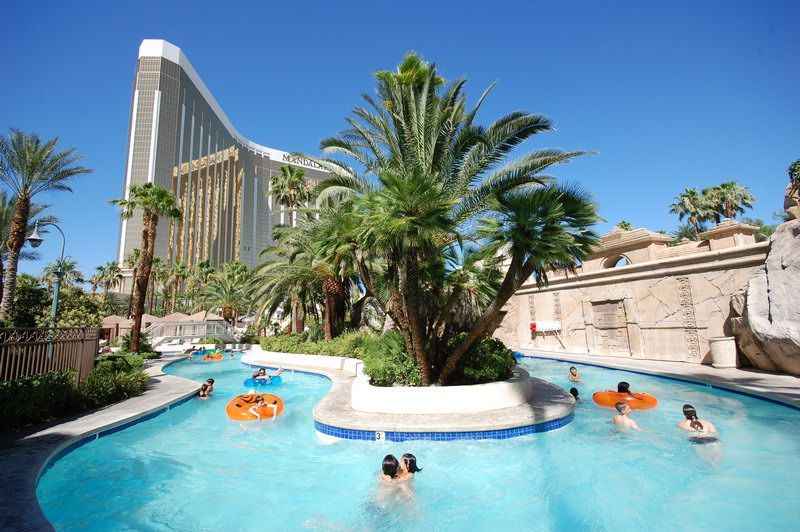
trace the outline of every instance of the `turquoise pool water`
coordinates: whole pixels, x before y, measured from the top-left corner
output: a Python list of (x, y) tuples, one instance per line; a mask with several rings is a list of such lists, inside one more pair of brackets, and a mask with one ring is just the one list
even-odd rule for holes
[[(275, 422), (239, 423), (228, 421), (223, 410), (229, 398), (244, 391), (243, 381), (250, 373), (237, 359), (208, 364), (196, 360), (172, 365), (167, 372), (198, 380), (214, 376), (217, 391), (209, 401), (192, 400), (154, 418), (83, 445), (52, 464), (39, 481), (38, 494), (42, 508), (57, 530), (179, 530), (183, 531), (260, 530), (576, 530), (614, 531), (753, 530), (797, 530), (800, 517), (800, 411), (764, 401), (701, 386), (600, 368), (579, 366), (585, 380), (578, 387), (584, 397), (571, 424), (552, 432), (499, 441), (416, 442), (394, 443), (343, 441), (327, 446), (316, 439), (311, 411), (330, 386), (325, 377), (287, 373), (274, 392), (285, 399), (287, 413)], [(644, 432), (617, 434), (609, 424), (610, 413), (591, 404), (590, 391), (613, 388), (619, 380), (627, 380), (635, 390), (648, 391), (661, 400), (657, 410), (633, 413)], [(413, 500), (379, 501), (376, 489), (377, 468), (384, 454), (414, 452), (424, 470), (414, 480)], [(715, 447), (692, 445), (676, 427), (683, 402), (690, 402), (719, 428), (723, 442)], [(521, 362), (532, 374), (569, 388), (566, 363), (528, 359)]]

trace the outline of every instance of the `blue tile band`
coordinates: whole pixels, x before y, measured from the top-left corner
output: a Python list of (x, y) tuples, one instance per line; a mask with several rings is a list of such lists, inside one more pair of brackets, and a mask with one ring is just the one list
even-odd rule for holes
[(505, 439), (549, 431), (565, 426), (573, 420), (573, 414), (564, 417), (540, 423), (518, 427), (480, 431), (457, 431), (453, 432), (433, 431), (428, 432), (420, 431), (378, 431), (341, 428), (326, 424), (315, 420), (315, 428), (320, 433), (342, 439), (373, 441), (379, 441), (383, 439), (395, 442), (402, 442), (412, 440), (426, 440), (439, 441)]

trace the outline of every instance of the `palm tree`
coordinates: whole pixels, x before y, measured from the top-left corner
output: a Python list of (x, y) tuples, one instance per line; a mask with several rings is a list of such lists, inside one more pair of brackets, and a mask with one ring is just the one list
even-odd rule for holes
[(96, 267), (95, 273), (89, 280), (92, 286), (93, 293), (95, 292), (97, 287), (102, 285), (104, 298), (106, 299), (110, 290), (120, 284), (123, 278), (121, 269), (116, 261), (110, 261), (102, 265)]
[(628, 221), (626, 220), (621, 220), (620, 222), (616, 224), (617, 228), (623, 231), (630, 231), (634, 229), (633, 225)]
[(274, 234), (277, 245), (262, 250), (260, 255), (264, 262), (255, 270), (258, 277), (254, 298), (260, 305), (260, 313), (268, 322), (279, 309), (284, 316), (291, 315), (291, 332), (302, 333), (305, 327), (304, 319), (308, 311), (315, 308), (321, 287), (321, 278), (312, 266), (313, 255), (302, 249), (299, 236), (300, 228), (282, 228)]
[(681, 194), (676, 197), (674, 202), (670, 207), (670, 212), (677, 215), (682, 222), (684, 218), (688, 218), (688, 222), (693, 228), (696, 235), (703, 231), (703, 222), (709, 219), (709, 207), (708, 198), (704, 192), (700, 193), (696, 188), (686, 188)]
[(103, 286), (104, 296), (107, 296), (110, 291), (120, 285), (123, 279), (122, 271), (119, 265), (116, 261), (110, 261), (100, 268), (102, 272), (101, 283)]
[(304, 173), (303, 169), (293, 166), (285, 165), (280, 168), (280, 173), (276, 174), (271, 177), (270, 190), (278, 204), (282, 205), (291, 211), (292, 218), (288, 225), (293, 225), (296, 221), (296, 210), (310, 201), (311, 197), (311, 193), (309, 188), (304, 179)]
[(707, 197), (707, 203), (712, 210), (712, 215), (718, 224), (721, 220), (721, 216), (731, 219), (735, 218), (737, 214), (743, 214), (746, 208), (752, 208), (755, 198), (746, 187), (742, 186), (733, 181), (723, 183), (715, 187), (703, 190), (703, 195)]
[(171, 312), (175, 311), (178, 293), (182, 288), (184, 283), (189, 277), (191, 272), (190, 271), (186, 264), (181, 261), (176, 261), (169, 270), (168, 278), (166, 282), (171, 291)]
[(44, 142), (35, 134), (27, 134), (13, 128), (8, 136), (0, 136), (0, 182), (4, 183), (16, 198), (13, 216), (9, 228), (8, 238), (6, 242), (7, 258), (5, 269), (2, 304), (0, 308), (0, 319), (9, 319), (13, 310), (17, 271), (20, 253), (25, 241), (31, 215), (32, 200), (40, 193), (51, 191), (70, 191), (70, 179), (78, 175), (90, 173), (90, 169), (76, 165), (79, 157), (72, 148), (62, 151), (57, 151), (58, 137)]
[[(160, 257), (153, 257), (151, 268), (151, 273), (149, 285), (149, 308), (148, 312), (152, 315), (158, 298), (158, 286), (165, 287), (169, 276), (170, 269)], [(163, 308), (163, 302), (166, 297), (162, 297), (162, 310)]]
[(132, 316), (132, 306), (134, 289), (134, 285), (133, 281), (136, 277), (136, 268), (141, 257), (141, 251), (139, 248), (135, 248), (131, 250), (131, 252), (125, 259), (124, 266), (132, 271), (132, 276), (131, 289), (128, 300), (128, 311), (127, 316), (130, 320)]
[(679, 224), (676, 230), (668, 234), (673, 237), (673, 244), (679, 244), (685, 240), (698, 241), (698, 234), (695, 228), (690, 224), (685, 224)]
[(52, 289), (53, 284), (60, 271), (62, 282), (65, 287), (83, 283), (84, 277), (77, 267), (77, 262), (69, 257), (63, 259), (57, 259), (43, 268), (41, 276), (41, 280), (47, 285), (49, 290)]
[(114, 200), (111, 202), (121, 208), (123, 218), (131, 218), (138, 209), (143, 211), (143, 220), (142, 245), (139, 259), (134, 270), (132, 307), (134, 324), (131, 330), (131, 352), (139, 352), (142, 315), (144, 313), (145, 299), (151, 275), (156, 234), (159, 217), (165, 217), (171, 219), (180, 219), (181, 213), (174, 195), (166, 189), (152, 183), (131, 186), (127, 199)]
[[(2, 300), (3, 292), (4, 270), (4, 264), (7, 258), (7, 244), (11, 223), (14, 213), (14, 206), (17, 200), (8, 197), (5, 191), (0, 190), (0, 303)], [(26, 230), (26, 234), (30, 233), (37, 224), (43, 224), (39, 231), (41, 233), (46, 233), (46, 224), (59, 222), (54, 216), (40, 216), (41, 212), (48, 207), (47, 205), (31, 204), (30, 211), (28, 228)], [(39, 256), (37, 252), (23, 248), (20, 252), (19, 260), (38, 260)]]
[[(374, 293), (404, 338), (406, 348), (421, 370), (423, 384), (448, 384), (457, 376), (461, 359), (480, 338), (491, 335), (502, 319), (502, 308), (514, 292), (533, 275), (536, 282), (546, 283), (549, 268), (570, 268), (589, 254), (598, 237), (589, 228), (599, 219), (588, 196), (574, 188), (553, 185), (545, 171), (584, 153), (553, 150), (537, 150), (510, 162), (505, 161), (512, 150), (531, 136), (553, 129), (547, 118), (522, 112), (509, 113), (485, 127), (474, 124), (477, 113), (489, 90), (485, 91), (475, 106), (468, 110), (462, 79), (445, 86), (434, 67), (412, 54), (407, 56), (396, 73), (384, 72), (378, 76), (378, 99), (365, 96), (367, 107), (355, 107), (347, 131), (320, 143), (324, 152), (351, 157), (364, 174), (334, 158), (316, 161), (333, 175), (317, 188), (319, 204), (334, 196), (342, 201), (340, 209), (349, 208), (354, 219), (352, 239), (357, 245), (352, 258), (358, 269), (361, 284)], [(448, 275), (447, 258), (463, 253), (464, 242), (471, 242), (484, 257), (504, 256), (504, 273), (494, 288), (486, 287), (492, 297), (474, 298), (473, 319), (466, 330), (457, 326), (460, 309), (458, 292), (464, 290), (458, 276)], [(493, 278), (488, 270), (484, 279)]]
[(223, 317), (229, 324), (235, 324), (241, 314), (248, 312), (252, 305), (253, 272), (240, 262), (225, 263), (223, 270), (212, 275), (209, 283), (203, 292), (202, 299), (207, 310), (219, 308)]

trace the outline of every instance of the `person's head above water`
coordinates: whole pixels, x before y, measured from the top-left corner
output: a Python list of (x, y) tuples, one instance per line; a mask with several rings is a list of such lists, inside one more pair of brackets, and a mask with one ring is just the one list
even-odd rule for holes
[(623, 414), (627, 413), (630, 409), (627, 403), (620, 401), (615, 404), (615, 409), (616, 409), (618, 413)]
[(575, 400), (578, 400), (579, 398), (579, 393), (577, 389), (578, 388), (573, 387), (571, 389), (570, 387), (569, 393), (573, 396)]
[(705, 430), (704, 425), (700, 422), (698, 418), (696, 409), (692, 405), (688, 404), (684, 404), (682, 409), (684, 415), (689, 422), (690, 420), (690, 428), (699, 431)]
[(572, 365), (569, 369), (569, 371), (572, 375), (576, 375), (577, 373), (577, 368), (573, 366)]
[(210, 385), (213, 385), (215, 381), (213, 378), (208, 378), (206, 382)]
[(382, 470), (383, 474), (388, 476), (391, 478), (396, 478), (399, 466), (399, 462), (395, 456), (390, 454), (385, 456), (382, 463)]
[(617, 390), (618, 393), (631, 393), (629, 387), (630, 389), (630, 384), (624, 381), (622, 381), (618, 383)]
[(406, 470), (411, 473), (415, 473), (423, 470), (418, 467), (415, 455), (409, 453), (405, 453), (407, 454), (402, 455), (401, 459)]

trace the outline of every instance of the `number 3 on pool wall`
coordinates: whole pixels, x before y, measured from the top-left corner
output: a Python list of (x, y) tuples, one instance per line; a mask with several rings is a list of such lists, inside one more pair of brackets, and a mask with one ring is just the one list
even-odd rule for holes
[(377, 431), (375, 433), (375, 441), (385, 441), (385, 432)]

